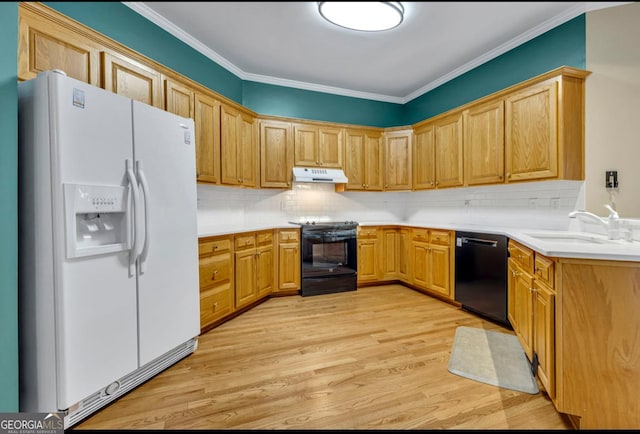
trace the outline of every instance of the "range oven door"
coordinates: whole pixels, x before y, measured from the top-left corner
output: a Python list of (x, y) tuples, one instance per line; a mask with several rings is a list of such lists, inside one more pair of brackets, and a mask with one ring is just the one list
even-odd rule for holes
[(316, 226), (312, 228), (303, 228), (301, 246), (301, 264), (302, 270), (301, 295), (313, 295), (325, 293), (355, 290), (357, 286), (357, 239), (355, 229), (325, 228)]

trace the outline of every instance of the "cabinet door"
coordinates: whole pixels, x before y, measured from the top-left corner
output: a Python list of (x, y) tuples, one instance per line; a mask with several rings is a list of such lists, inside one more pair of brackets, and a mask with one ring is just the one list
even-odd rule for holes
[(366, 190), (366, 166), (365, 133), (361, 130), (353, 130), (347, 129), (345, 133), (345, 157), (344, 168), (348, 181), (346, 185), (346, 190)]
[(414, 131), (413, 152), (413, 189), (419, 190), (435, 188), (435, 147), (434, 128), (433, 123), (420, 127)]
[(365, 282), (373, 282), (378, 281), (378, 239), (364, 239), (362, 240), (358, 240), (358, 272), (357, 277), (358, 283)]
[(241, 113), (239, 119), (239, 142), (237, 146), (238, 158), (237, 160), (240, 165), (238, 169), (240, 176), (242, 186), (254, 188), (258, 186), (258, 178), (259, 162), (257, 146), (257, 141), (256, 122), (255, 118), (247, 114)]
[(273, 245), (267, 246), (256, 248), (256, 279), (257, 291), (256, 298), (262, 298), (267, 296), (273, 292), (275, 262)]
[(283, 291), (292, 290), (299, 290), (301, 282), (300, 271), (300, 257), (299, 244), (297, 243), (285, 243), (279, 244), (278, 263), (278, 289)]
[(290, 188), (292, 179), (292, 170), (294, 163), (294, 153), (291, 123), (287, 122), (260, 120), (260, 162), (261, 166), (260, 175), (260, 187), (285, 188)]
[(400, 228), (398, 231), (398, 241), (397, 245), (398, 257), (398, 277), (402, 282), (410, 283), (410, 256), (411, 242), (409, 229), (405, 228)]
[(518, 267), (516, 269), (514, 295), (514, 313), (518, 329), (513, 328), (520, 341), (525, 353), (531, 362), (533, 354), (533, 280), (532, 276), (524, 272)]
[(346, 190), (361, 190), (378, 191), (382, 190), (382, 164), (383, 166), (381, 139), (382, 133), (362, 130), (345, 129), (345, 158), (344, 165), (345, 173), (349, 181), (346, 185)]
[(163, 109), (164, 107), (162, 97), (161, 74), (149, 67), (133, 60), (117, 54), (105, 52), (101, 52), (102, 68), (102, 87), (107, 90), (143, 103)]
[(397, 279), (398, 261), (397, 233), (395, 228), (385, 228), (382, 232), (382, 242), (380, 259), (381, 263), (382, 276), (381, 280), (392, 280)]
[(516, 93), (506, 98), (505, 103), (505, 166), (507, 182), (536, 179), (552, 178), (557, 176), (558, 172), (557, 105), (557, 84), (555, 80), (543, 85), (539, 85)]
[(239, 170), (240, 165), (238, 159), (238, 152), (237, 148), (240, 138), (239, 133), (240, 113), (233, 108), (222, 103), (220, 108), (221, 144), (221, 181), (223, 184), (236, 185), (241, 185), (241, 174)]
[(368, 191), (383, 191), (383, 162), (382, 133), (378, 132), (365, 132), (364, 137), (364, 152), (365, 174), (365, 186)]
[(430, 274), (429, 269), (429, 245), (425, 242), (419, 242), (413, 241), (412, 256), (412, 263), (413, 267), (412, 271), (413, 275), (413, 284), (424, 289), (429, 289)]
[(220, 179), (220, 103), (214, 99), (202, 94), (198, 93), (195, 96), (195, 116), (196, 152), (197, 182), (219, 183)]
[(462, 113), (454, 114), (436, 122), (435, 127), (435, 155), (436, 187), (450, 187), (463, 185), (463, 147), (462, 124)]
[(295, 166), (301, 166), (314, 167), (319, 166), (318, 148), (319, 138), (318, 126), (316, 126), (297, 123), (293, 125), (294, 131), (294, 152)]
[(464, 131), (464, 151), (465, 169), (464, 178), (467, 185), (472, 185), (496, 183), (504, 182), (504, 104), (502, 100), (498, 100), (465, 110), (463, 119)]
[(451, 299), (450, 265), (450, 248), (447, 246), (443, 246), (431, 244), (429, 247), (428, 266), (429, 274), (429, 289), (430, 289)]
[(517, 266), (515, 260), (509, 257), (508, 262), (508, 273), (507, 277), (508, 289), (508, 293), (507, 316), (508, 320), (514, 330), (516, 330), (520, 327), (518, 323), (515, 309), (516, 303), (516, 286)]
[(540, 380), (551, 399), (555, 399), (555, 295), (553, 291), (536, 281), (534, 289), (533, 314), (534, 327), (533, 334), (533, 350), (538, 359), (538, 369), (537, 373)]
[(62, 25), (45, 18), (30, 9), (29, 2), (20, 2), (19, 15), (18, 60), (18, 80), (27, 80), (35, 78), (39, 72), (57, 69), (64, 71), (67, 76), (96, 86), (100, 86), (99, 49), (86, 38), (80, 36)]
[(236, 309), (243, 307), (256, 300), (257, 295), (256, 290), (256, 248), (251, 248), (235, 253), (235, 295)]
[(167, 79), (165, 81), (165, 110), (183, 117), (194, 119), (194, 111), (195, 91), (192, 89), (180, 83)]
[(318, 130), (318, 136), (319, 140), (318, 145), (318, 156), (320, 167), (342, 168), (342, 162), (343, 150), (342, 137), (343, 133), (341, 128), (320, 127)]
[(385, 181), (384, 186), (384, 190), (390, 191), (395, 190), (411, 190), (412, 185), (412, 168), (411, 157), (412, 131), (397, 131), (385, 133), (385, 147), (384, 152), (385, 166), (384, 177)]

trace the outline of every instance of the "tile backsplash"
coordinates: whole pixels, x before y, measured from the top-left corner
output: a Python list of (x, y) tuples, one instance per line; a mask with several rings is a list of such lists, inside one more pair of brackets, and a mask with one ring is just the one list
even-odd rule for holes
[(336, 193), (333, 184), (315, 184), (295, 183), (291, 190), (269, 189), (246, 189), (198, 184), (198, 215), (199, 225), (252, 225), (264, 225), (279, 224), (290, 221), (343, 221), (350, 220), (362, 222), (419, 223), (480, 225), (493, 227), (526, 228), (567, 230), (575, 222), (567, 216), (570, 211), (584, 208), (584, 181), (539, 181), (524, 183), (410, 192), (352, 192)]

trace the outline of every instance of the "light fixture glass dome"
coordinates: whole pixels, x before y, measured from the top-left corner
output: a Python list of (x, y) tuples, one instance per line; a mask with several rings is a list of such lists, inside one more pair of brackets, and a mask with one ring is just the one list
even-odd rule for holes
[(318, 6), (319, 12), (323, 18), (334, 24), (345, 28), (362, 31), (379, 31), (388, 30), (396, 27), (403, 21), (404, 9), (400, 2), (318, 2)]

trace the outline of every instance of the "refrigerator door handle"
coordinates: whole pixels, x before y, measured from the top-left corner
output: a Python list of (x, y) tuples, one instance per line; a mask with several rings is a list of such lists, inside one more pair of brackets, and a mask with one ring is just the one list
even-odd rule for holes
[(133, 205), (134, 215), (133, 228), (132, 232), (133, 236), (132, 246), (130, 250), (129, 259), (129, 276), (131, 277), (136, 274), (135, 263), (138, 256), (140, 240), (140, 235), (138, 225), (140, 206), (139, 202), (140, 202), (139, 192), (133, 168), (133, 162), (127, 158), (126, 163), (126, 167), (127, 175), (133, 197)]
[(142, 161), (137, 160), (136, 163), (137, 172), (144, 198), (144, 208), (145, 212), (144, 225), (144, 244), (141, 251), (139, 252), (140, 262), (140, 272), (143, 273), (146, 271), (146, 260), (148, 256), (149, 248), (149, 198), (150, 196), (148, 184), (144, 173)]

